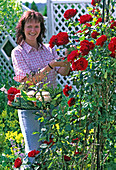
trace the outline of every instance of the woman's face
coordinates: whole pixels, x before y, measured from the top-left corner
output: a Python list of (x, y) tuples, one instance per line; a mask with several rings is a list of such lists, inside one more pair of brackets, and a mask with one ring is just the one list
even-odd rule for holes
[(31, 21), (26, 22), (24, 28), (24, 33), (26, 38), (25, 39), (26, 42), (29, 43), (33, 41), (34, 42), (36, 42), (36, 40), (39, 35), (41, 31), (40, 24), (40, 22), (36, 22), (35, 20), (31, 20)]

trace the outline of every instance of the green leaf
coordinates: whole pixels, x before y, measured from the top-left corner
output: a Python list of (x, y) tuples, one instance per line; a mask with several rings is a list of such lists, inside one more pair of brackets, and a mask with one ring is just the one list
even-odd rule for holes
[(53, 163), (54, 162), (51, 162), (48, 167), (48, 169), (51, 168), (51, 167)]
[(70, 124), (67, 124), (65, 127), (66, 132), (67, 131), (71, 131), (71, 127)]
[(89, 77), (87, 80), (88, 83), (91, 84), (95, 83), (95, 79), (93, 77)]
[(96, 84), (102, 84), (102, 81), (97, 78), (95, 80)]
[(107, 79), (107, 70), (104, 75), (104, 78)]
[(91, 122), (88, 127), (88, 130), (93, 129), (93, 124)]

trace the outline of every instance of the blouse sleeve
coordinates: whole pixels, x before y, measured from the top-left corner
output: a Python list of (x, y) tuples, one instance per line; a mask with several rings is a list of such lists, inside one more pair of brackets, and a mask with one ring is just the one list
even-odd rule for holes
[(20, 82), (26, 75), (31, 73), (31, 71), (26, 64), (24, 59), (23, 56), (22, 52), (18, 49), (13, 49), (11, 54), (12, 60), (14, 71), (16, 76), (14, 78), (15, 81)]
[[(51, 48), (50, 49), (49, 44), (44, 45), (47, 47), (47, 48), (52, 54), (54, 58), (55, 59), (59, 58), (59, 57), (55, 48), (56, 47)], [(55, 72), (56, 70), (57, 74), (60, 67), (55, 67)]]

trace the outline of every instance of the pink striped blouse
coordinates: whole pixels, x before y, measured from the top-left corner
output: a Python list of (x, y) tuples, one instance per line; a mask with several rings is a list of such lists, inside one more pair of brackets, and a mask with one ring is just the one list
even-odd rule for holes
[[(16, 76), (14, 78), (15, 81), (20, 82), (20, 80), (24, 78), (27, 74), (31, 74), (31, 72), (36, 72), (40, 69), (44, 68), (50, 61), (55, 59), (58, 58), (57, 54), (54, 48), (52, 49), (50, 48), (48, 44), (47, 45), (39, 46), (39, 48), (37, 49), (34, 48), (28, 44), (24, 41), (23, 42), (12, 50), (12, 55), (11, 53), (13, 66), (14, 67), (14, 71)], [(53, 68), (55, 69), (51, 70), (47, 76), (47, 79), (41, 81), (44, 83), (50, 82), (50, 86), (52, 83), (55, 88), (57, 86), (56, 77), (56, 71), (60, 68)]]

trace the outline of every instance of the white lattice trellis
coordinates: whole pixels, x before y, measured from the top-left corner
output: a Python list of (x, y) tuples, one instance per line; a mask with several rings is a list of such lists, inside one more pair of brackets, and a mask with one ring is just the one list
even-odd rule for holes
[[(75, 17), (74, 16), (74, 21), (77, 21), (80, 17), (80, 16), (88, 13), (88, 11), (87, 7), (94, 7), (91, 4), (91, 0), (68, 0), (70, 1), (65, 0), (61, 1), (62, 0), (49, 0), (47, 1), (48, 13), (48, 22), (49, 20), (48, 27), (48, 37), (49, 39), (53, 36), (51, 35), (55, 35), (60, 32), (65, 32), (72, 31), (72, 30), (76, 32), (76, 30), (77, 32), (80, 28), (79, 24), (76, 28), (72, 27), (68, 28), (65, 21), (64, 16), (63, 16), (65, 11), (72, 8), (77, 9), (78, 12), (77, 13)], [(70, 82), (70, 77), (63, 77), (60, 75), (58, 75), (57, 78), (58, 83), (62, 86), (64, 86), (66, 84), (72, 84), (71, 80)], [(63, 51), (62, 50), (58, 51), (58, 53), (61, 57), (63, 55)], [(113, 15), (115, 18), (116, 14), (116, 9)], [(116, 3), (115, 6), (116, 8)], [(101, 11), (102, 13), (102, 8)], [(75, 89), (77, 90), (76, 87)]]
[[(48, 18), (49, 24), (48, 28), (49, 36), (48, 38), (50, 39), (52, 35), (56, 34), (61, 31), (61, 32), (66, 31), (66, 32), (69, 31), (66, 25), (66, 23), (63, 15), (64, 13), (67, 9), (71, 9), (72, 8), (77, 9), (77, 14), (74, 18), (75, 22), (76, 21), (79, 19), (80, 15), (84, 15), (84, 14), (88, 13), (87, 8), (88, 7), (92, 7), (91, 2), (91, 0), (84, 0), (82, 1), (78, 0), (66, 1), (52, 0), (48, 0), (47, 4), (48, 8)], [(80, 28), (78, 25), (76, 28), (77, 32)], [(73, 29), (75, 28), (70, 28), (70, 30)]]
[[(48, 0), (47, 4), (48, 6), (48, 22), (49, 20), (48, 29), (49, 36), (48, 38), (50, 39), (52, 35), (55, 35), (59, 33), (60, 32), (64, 32), (73, 31), (77, 32), (80, 28), (80, 26), (74, 27), (76, 28), (72, 27), (68, 28), (65, 21), (64, 16), (63, 16), (65, 11), (72, 8), (77, 9), (78, 12), (74, 18), (75, 21), (79, 21), (77, 20), (81, 17), (80, 16), (88, 13), (87, 7), (92, 7), (91, 2), (91, 0), (82, 0), (84, 1), (76, 0), (68, 1), (52, 0)], [(66, 76), (64, 77), (60, 75), (57, 75), (57, 80), (59, 84), (63, 87), (65, 86), (63, 85), (69, 84), (67, 85), (72, 85), (72, 81), (70, 81), (70, 76)], [(64, 54), (63, 50), (59, 50), (61, 51), (58, 51), (58, 55), (62, 56)], [(75, 90), (77, 90), (76, 87), (75, 88), (74, 86)]]

